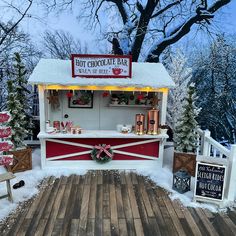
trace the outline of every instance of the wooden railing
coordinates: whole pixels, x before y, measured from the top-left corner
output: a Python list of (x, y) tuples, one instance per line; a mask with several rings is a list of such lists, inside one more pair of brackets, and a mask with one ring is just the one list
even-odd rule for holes
[(199, 144), (197, 152), (197, 154), (201, 156), (198, 160), (204, 161), (204, 159), (207, 161), (214, 160), (215, 163), (224, 164), (228, 166), (227, 173), (228, 171), (227, 178), (226, 191), (228, 200), (233, 202), (236, 198), (236, 144), (232, 144), (229, 150), (228, 148), (227, 148), (222, 145), (214, 139), (211, 136), (211, 134), (209, 130), (204, 131), (198, 128), (197, 132), (199, 135)]
[(206, 156), (209, 156), (219, 158), (229, 158), (230, 154), (230, 150), (221, 144), (211, 137), (211, 134), (209, 130), (206, 130), (204, 131), (200, 129), (197, 130), (197, 131), (199, 135), (199, 141), (198, 154)]

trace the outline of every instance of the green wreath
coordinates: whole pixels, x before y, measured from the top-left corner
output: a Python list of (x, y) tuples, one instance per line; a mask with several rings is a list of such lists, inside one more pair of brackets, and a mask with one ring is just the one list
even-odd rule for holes
[(100, 163), (105, 163), (111, 160), (112, 160), (113, 156), (113, 152), (110, 146), (111, 145), (102, 144), (98, 144), (100, 145), (95, 145), (93, 151), (92, 149), (91, 155), (92, 159)]

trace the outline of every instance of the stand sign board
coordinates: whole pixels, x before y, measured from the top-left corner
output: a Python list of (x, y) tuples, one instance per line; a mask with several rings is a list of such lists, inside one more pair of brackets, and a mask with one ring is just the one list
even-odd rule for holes
[(79, 54), (73, 54), (71, 55), (72, 65), (72, 77), (76, 77), (97, 78), (131, 78), (132, 57), (129, 55), (99, 55), (85, 54), (87, 55)]
[(216, 201), (222, 201), (224, 196), (224, 190), (226, 179), (226, 166), (224, 165), (211, 164), (209, 163), (197, 162), (196, 172), (194, 197), (197, 199)]

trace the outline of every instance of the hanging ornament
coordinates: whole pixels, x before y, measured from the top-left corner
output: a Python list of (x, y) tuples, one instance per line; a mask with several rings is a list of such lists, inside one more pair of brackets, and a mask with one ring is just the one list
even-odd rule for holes
[(143, 94), (139, 94), (137, 97), (138, 100), (140, 100), (144, 99), (144, 95)]
[(135, 98), (135, 96), (134, 95), (130, 95), (129, 99), (133, 101)]
[(49, 96), (46, 98), (49, 100), (49, 104), (51, 104), (52, 108), (55, 109), (59, 108), (60, 106), (58, 91), (52, 90), (54, 91), (49, 90)]
[(105, 91), (104, 91), (102, 95), (103, 99), (104, 97), (108, 97), (109, 96), (109, 92)]
[(72, 98), (73, 97), (73, 93), (70, 89), (70, 91), (66, 93), (67, 98)]
[(161, 101), (161, 99), (158, 99), (157, 95), (154, 95), (152, 99), (151, 98), (151, 103), (152, 107), (156, 108), (158, 105), (159, 101)]

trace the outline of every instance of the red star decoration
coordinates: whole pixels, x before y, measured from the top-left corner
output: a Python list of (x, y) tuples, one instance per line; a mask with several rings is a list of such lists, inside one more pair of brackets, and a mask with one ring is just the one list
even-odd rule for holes
[(139, 94), (137, 97), (138, 100), (142, 100), (144, 97), (144, 95), (143, 94)]
[(71, 92), (67, 92), (66, 94), (67, 98), (72, 98), (73, 97), (73, 93)]
[(104, 97), (108, 97), (109, 96), (109, 92), (105, 92), (107, 91), (103, 92), (102, 96)]

